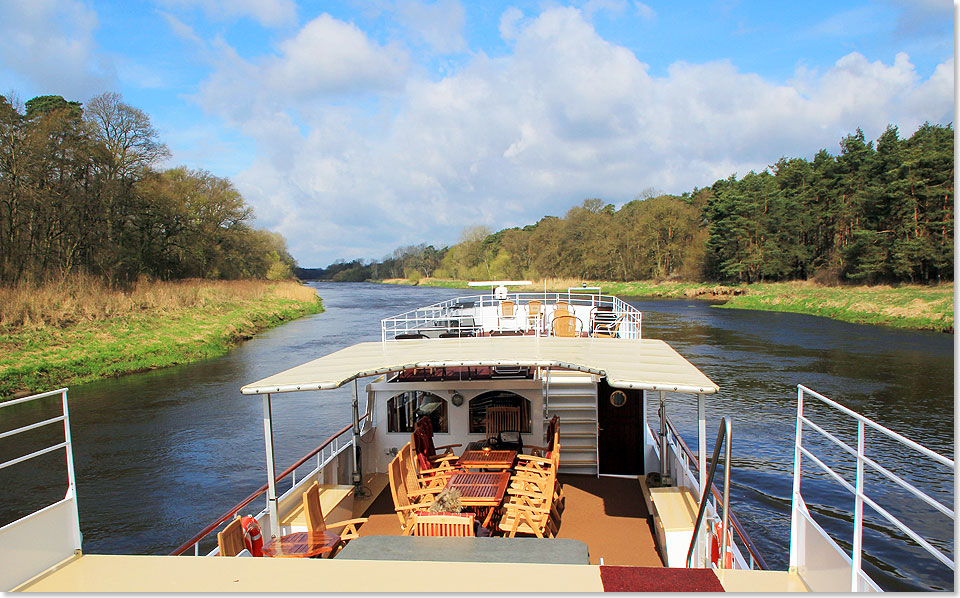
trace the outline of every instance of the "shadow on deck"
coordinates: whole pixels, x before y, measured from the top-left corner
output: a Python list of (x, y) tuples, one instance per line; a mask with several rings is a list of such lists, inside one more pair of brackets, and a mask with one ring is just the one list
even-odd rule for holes
[[(638, 481), (634, 479), (572, 475), (560, 475), (566, 496), (566, 505), (562, 516), (558, 538), (576, 539), (586, 543), (589, 548), (591, 564), (599, 564), (602, 557), (605, 565), (623, 565), (653, 567), (662, 567), (663, 563), (656, 549), (651, 525)], [(369, 520), (359, 528), (359, 536), (386, 535), (400, 535), (400, 522), (394, 511), (389, 488), (385, 488), (372, 503), (365, 515)]]

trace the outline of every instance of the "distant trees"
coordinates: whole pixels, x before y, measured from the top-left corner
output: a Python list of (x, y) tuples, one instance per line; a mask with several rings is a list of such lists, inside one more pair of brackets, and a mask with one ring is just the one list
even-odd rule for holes
[(105, 93), (90, 100), (86, 107), (58, 96), (39, 96), (19, 107), (0, 95), (0, 283), (39, 279), (84, 270), (118, 283), (146, 275), (163, 279), (188, 277), (223, 278), (255, 277), (290, 278), (295, 264), (281, 235), (251, 229), (252, 211), (229, 180), (179, 166), (162, 172), (154, 168), (170, 154), (145, 112), (124, 103), (118, 93)]
[[(815, 278), (823, 282), (853, 281), (930, 282), (953, 279), (953, 127), (925, 124), (908, 139), (900, 139), (898, 129), (890, 125), (873, 146), (860, 130), (841, 139), (838, 157), (821, 150), (810, 160), (783, 157), (766, 170), (718, 180), (711, 186), (678, 196), (662, 194), (649, 188), (619, 209), (598, 199), (587, 199), (561, 217), (547, 216), (532, 225), (492, 232), (484, 227), (466, 228), (458, 244), (437, 251), (430, 245), (433, 268), (416, 268), (418, 275), (470, 280), (563, 277), (600, 280), (683, 279), (751, 282)], [(351, 279), (409, 277), (427, 246), (398, 248), (392, 257), (349, 270)]]

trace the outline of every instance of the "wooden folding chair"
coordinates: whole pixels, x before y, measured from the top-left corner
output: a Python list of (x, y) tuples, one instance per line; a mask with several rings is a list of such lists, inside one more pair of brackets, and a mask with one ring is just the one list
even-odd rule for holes
[(235, 556), (245, 549), (245, 545), (243, 539), (243, 532), (239, 515), (217, 534), (217, 539), (219, 551), (219, 556)]
[(398, 453), (391, 462), (388, 469), (388, 479), (395, 510), (399, 520), (402, 534), (407, 535), (412, 529), (414, 512), (426, 508), (433, 502), (433, 497), (441, 490), (437, 488), (436, 492), (425, 492), (412, 497), (408, 494), (405, 478), (405, 473), (402, 461), (401, 453)]
[[(449, 468), (457, 465), (458, 459), (453, 453), (453, 448), (462, 446), (462, 443), (453, 444), (436, 447), (433, 441), (433, 423), (429, 416), (423, 416), (416, 422), (411, 439), (414, 449), (418, 455), (422, 455), (428, 461), (432, 468)], [(444, 450), (443, 454), (437, 455), (437, 450)]]
[(508, 498), (503, 505), (503, 514), (498, 526), (499, 530), (506, 533), (510, 537), (515, 537), (517, 533), (532, 534), (539, 538), (554, 537), (559, 529), (559, 515), (553, 508), (554, 487), (556, 472), (552, 471), (549, 477), (540, 484), (529, 481), (524, 488), (517, 488), (511, 487), (507, 489)]
[(359, 536), (356, 526), (365, 523), (369, 518), (356, 518), (327, 524), (323, 516), (319, 493), (319, 482), (314, 482), (302, 496), (303, 509), (306, 516), (307, 527), (310, 532), (322, 532), (332, 529), (342, 529), (339, 535), (342, 542), (344, 543)]

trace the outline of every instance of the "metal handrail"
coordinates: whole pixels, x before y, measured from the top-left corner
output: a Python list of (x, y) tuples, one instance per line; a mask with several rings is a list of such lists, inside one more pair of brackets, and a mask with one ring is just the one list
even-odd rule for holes
[[(723, 547), (728, 530), (729, 506), (729, 490), (731, 451), (732, 430), (730, 421), (725, 416), (721, 422), (705, 485), (709, 488), (712, 484), (718, 461), (721, 444), (725, 444), (725, 457), (724, 470), (725, 474), (723, 494), (721, 534), (720, 535), (720, 546)], [(701, 500), (692, 538), (688, 551), (686, 561), (687, 569), (691, 566), (692, 558), (705, 512), (708, 497), (706, 493), (701, 491)], [(718, 567), (722, 568), (724, 560), (722, 553), (718, 562)]]
[[(955, 562), (869, 497), (864, 486), (864, 466), (868, 466), (952, 520), (956, 519), (954, 510), (931, 497), (908, 482), (866, 456), (866, 427), (870, 428), (907, 447), (912, 449), (950, 469), (955, 471), (955, 461), (937, 453), (802, 385), (798, 385), (797, 431), (796, 431), (791, 540), (792, 547), (794, 542), (797, 505), (802, 499), (800, 491), (801, 455), (808, 457), (815, 464), (854, 496), (854, 525), (851, 554), (851, 591), (856, 591), (862, 571), (862, 552), (863, 506), (867, 505), (943, 564), (954, 571)], [(853, 448), (809, 419), (804, 413), (805, 399), (807, 395), (857, 420), (857, 449)], [(802, 445), (803, 423), (857, 460), (855, 485), (851, 484)], [(791, 564), (793, 565), (794, 553), (791, 547)]]
[[(186, 550), (195, 545), (219, 526), (235, 515), (241, 509), (249, 504), (258, 497), (267, 491), (269, 485), (265, 484), (257, 490), (235, 505), (215, 521), (204, 528), (193, 537), (176, 548), (169, 554), (175, 556), (183, 554)], [(340, 436), (353, 429), (353, 424), (351, 423), (332, 435), (316, 448), (312, 450), (277, 476), (274, 482), (279, 482), (298, 468), (311, 458), (318, 454)], [(366, 419), (370, 414), (364, 414), (359, 421)]]
[[(732, 528), (743, 543), (758, 569), (764, 570), (768, 570), (769, 566), (764, 559), (752, 539), (739, 521), (734, 512), (729, 511), (730, 521)], [(675, 427), (671, 420), (667, 417), (666, 422), (667, 427), (672, 435), (676, 438), (682, 450), (690, 460), (691, 464), (696, 466), (697, 460), (696, 454), (692, 450), (686, 443)], [(721, 493), (714, 483), (709, 486), (711, 493), (718, 502), (723, 503)], [(659, 431), (652, 430), (657, 437), (659, 443)]]

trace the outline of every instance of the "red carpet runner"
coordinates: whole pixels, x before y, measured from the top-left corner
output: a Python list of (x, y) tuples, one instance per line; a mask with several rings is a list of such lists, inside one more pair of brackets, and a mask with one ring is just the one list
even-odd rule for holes
[(617, 566), (601, 566), (600, 571), (604, 592), (724, 592), (723, 588), (714, 572), (709, 569), (695, 569)]

